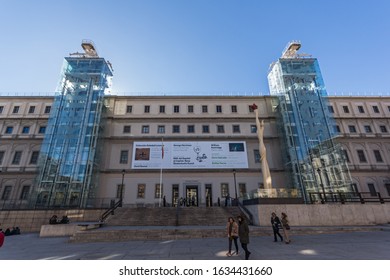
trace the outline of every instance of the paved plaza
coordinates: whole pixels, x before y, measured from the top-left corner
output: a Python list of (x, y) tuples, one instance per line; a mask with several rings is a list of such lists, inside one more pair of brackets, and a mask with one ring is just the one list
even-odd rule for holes
[[(40, 238), (38, 233), (22, 233), (21, 235), (7, 236), (3, 246), (0, 250), (0, 260), (102, 260), (106, 259), (119, 260), (152, 260), (156, 259), (173, 260), (241, 260), (245, 258), (241, 248), (238, 256), (226, 257), (228, 242), (227, 238), (215, 238), (180, 240), (154, 241), (101, 242), (95, 243), (69, 243), (67, 237), (60, 237)], [(390, 260), (390, 228), (387, 224), (380, 230), (361, 232), (348, 232), (328, 234), (317, 234), (292, 236), (292, 243), (286, 244), (279, 242), (273, 242), (273, 237), (267, 236), (251, 237), (249, 247), (252, 260), (360, 260), (364, 259), (371, 260)]]

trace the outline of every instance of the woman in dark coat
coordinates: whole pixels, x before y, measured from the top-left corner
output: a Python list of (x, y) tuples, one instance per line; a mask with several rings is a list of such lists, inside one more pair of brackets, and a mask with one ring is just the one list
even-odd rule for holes
[(277, 217), (276, 213), (273, 212), (271, 215), (271, 222), (273, 230), (274, 236), (274, 242), (277, 242), (277, 237), (278, 235), (283, 243), (283, 238), (281, 234), (279, 233), (279, 229), (281, 225), (281, 223), (279, 217)]
[(246, 220), (243, 216), (237, 216), (239, 228), (238, 231), (240, 242), (242, 247), (245, 252), (245, 259), (248, 260), (251, 253), (248, 249), (247, 246), (248, 243), (249, 245), (249, 228), (248, 224)]

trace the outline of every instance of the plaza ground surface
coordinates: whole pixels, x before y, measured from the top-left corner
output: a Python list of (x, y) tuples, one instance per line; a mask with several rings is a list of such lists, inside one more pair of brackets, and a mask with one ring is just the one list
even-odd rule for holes
[[(214, 238), (179, 240), (151, 241), (104, 242), (88, 243), (69, 243), (67, 237), (60, 237), (40, 238), (38, 233), (22, 233), (21, 235), (7, 236), (3, 245), (0, 249), (0, 260), (161, 260), (244, 260), (244, 255), (240, 246), (238, 256), (227, 257), (228, 238)], [(251, 237), (248, 248), (252, 253), (249, 259), (256, 260), (390, 260), (390, 225), (385, 225), (379, 230), (371, 231), (347, 232), (328, 234), (312, 234), (295, 236), (292, 230), (292, 242), (288, 244), (273, 241), (273, 237), (267, 236)]]

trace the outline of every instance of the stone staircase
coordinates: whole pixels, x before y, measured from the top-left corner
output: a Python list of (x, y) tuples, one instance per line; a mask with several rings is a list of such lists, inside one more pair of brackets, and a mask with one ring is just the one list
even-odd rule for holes
[(159, 240), (214, 237), (224, 237), (226, 234), (225, 226), (229, 217), (237, 217), (241, 212), (238, 207), (190, 207), (178, 208), (167, 207), (163, 208), (119, 208), (115, 210), (114, 214), (107, 218), (104, 227), (97, 230), (79, 231), (70, 237), (70, 242), (87, 242), (110, 241), (147, 240)]

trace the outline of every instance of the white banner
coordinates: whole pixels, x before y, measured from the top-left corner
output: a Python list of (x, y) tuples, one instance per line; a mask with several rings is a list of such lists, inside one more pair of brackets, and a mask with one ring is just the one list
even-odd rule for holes
[(207, 169), (238, 168), (248, 168), (248, 163), (246, 145), (244, 141), (229, 141), (224, 142), (134, 142), (133, 151), (132, 168), (135, 169), (164, 169), (184, 169), (202, 168)]

